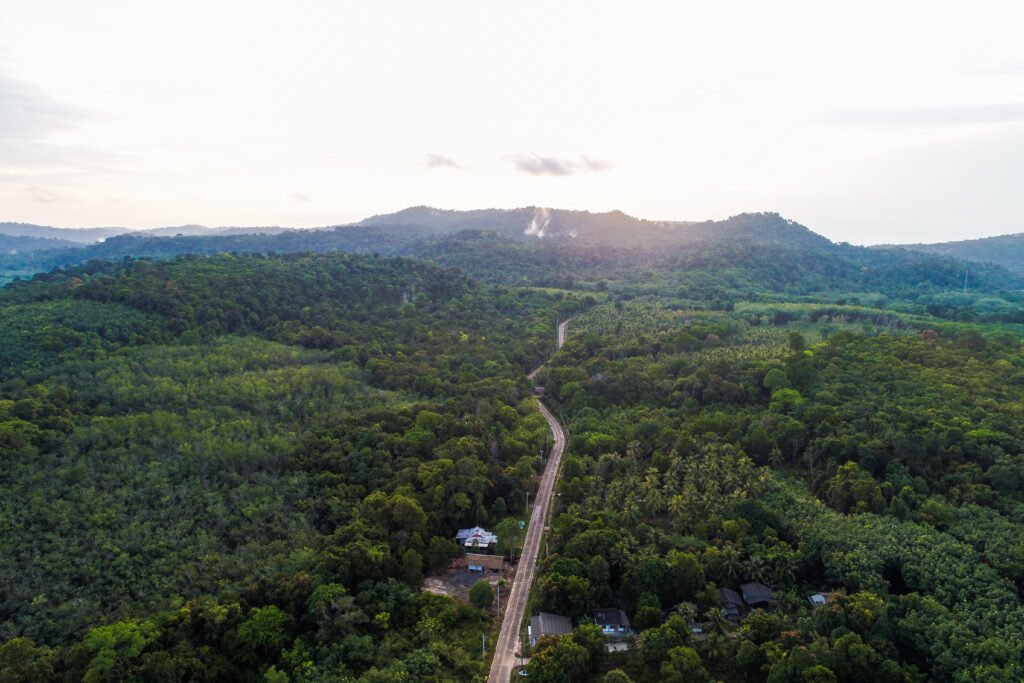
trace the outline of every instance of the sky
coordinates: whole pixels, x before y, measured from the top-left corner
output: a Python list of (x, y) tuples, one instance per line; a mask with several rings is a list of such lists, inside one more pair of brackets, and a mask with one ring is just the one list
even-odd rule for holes
[(420, 204), (449, 209), (537, 206), (604, 211), (616, 209), (647, 219), (698, 220), (723, 218), (746, 211), (775, 211), (835, 240), (859, 244), (942, 241), (1024, 231), (1024, 2), (643, 2), (287, 2), (143, 2), (7, 0), (0, 5), (0, 219), (59, 226), (278, 225), (301, 227), (339, 224)]

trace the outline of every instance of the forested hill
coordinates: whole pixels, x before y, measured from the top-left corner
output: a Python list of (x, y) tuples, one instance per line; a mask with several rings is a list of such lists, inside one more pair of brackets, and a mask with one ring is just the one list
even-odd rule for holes
[(71, 240), (45, 237), (19, 236), (0, 234), (0, 254), (12, 255), (26, 252), (46, 250), (50, 251), (55, 250), (80, 248), (82, 245)]
[(154, 235), (147, 232), (121, 234), (89, 246), (22, 252), (0, 256), (0, 281), (17, 277), (24, 278), (59, 267), (84, 263), (92, 259), (119, 260), (126, 257), (168, 258), (183, 254), (257, 253), (261, 254), (342, 251), (391, 255), (409, 252), (415, 240), (426, 235), (426, 231), (415, 228), (338, 228), (327, 230), (280, 230), (270, 229), (266, 232), (245, 232), (211, 235)]
[[(255, 334), (267, 339), (327, 350), (342, 347), (363, 358), (381, 347), (372, 335), (362, 339), (357, 331), (394, 324), (417, 313), (454, 315), (463, 300), (474, 305), (480, 298), (481, 286), (457, 272), (441, 269), (425, 261), (334, 253), (323, 255), (292, 254), (275, 257), (221, 255), (213, 257), (183, 256), (161, 261), (132, 261), (125, 264), (101, 261), (40, 277), (31, 282), (16, 282), (0, 291), (0, 309), (7, 318), (18, 318), (19, 325), (11, 325), (6, 334), (27, 334), (32, 339), (4, 345), (0, 353), (0, 374), (23, 372), (41, 359), (40, 367), (51, 364), (53, 351), (74, 355), (76, 349), (91, 350), (106, 343), (197, 342), (225, 334)], [(525, 370), (540, 363), (547, 345), (518, 344), (506, 360)], [(459, 316), (445, 326), (445, 337), (473, 321)], [(119, 325), (118, 316), (124, 314), (131, 325)], [(66, 314), (72, 320), (66, 325), (61, 321)], [(78, 319), (77, 311), (91, 311)], [(51, 318), (54, 309), (64, 312)]]
[(828, 239), (795, 222), (770, 212), (740, 214), (721, 221), (688, 222), (682, 221), (649, 221), (635, 218), (620, 211), (601, 213), (532, 207), (508, 210), (492, 209), (464, 211), (443, 210), (420, 206), (385, 215), (375, 216), (360, 222), (359, 226), (413, 226), (441, 234), (450, 234), (467, 230), (493, 232), (510, 239), (553, 241), (560, 244), (567, 241), (645, 248), (727, 240), (785, 244), (804, 247), (828, 248), (832, 244)]
[[(422, 220), (420, 225), (357, 225), (324, 230), (218, 236), (153, 237), (135, 234), (117, 236), (89, 247), (0, 256), (0, 272), (21, 277), (92, 259), (169, 258), (179, 254), (336, 252), (415, 256), (461, 270), (478, 279), (510, 285), (551, 286), (594, 291), (606, 290), (633, 293), (673, 291), (693, 305), (720, 307), (739, 300), (757, 300), (785, 294), (828, 300), (852, 295), (871, 301), (898, 299), (933, 314), (959, 317), (980, 315), (987, 319), (1016, 320), (1021, 316), (1016, 292), (1024, 287), (1024, 279), (1000, 267), (904, 250), (883, 250), (835, 244), (796, 223), (772, 214), (744, 214), (719, 222), (680, 224), (639, 222), (622, 214), (587, 214), (583, 212), (552, 212), (552, 220), (589, 223), (594, 229), (576, 236), (523, 236), (521, 226), (537, 210), (452, 212), (417, 209), (402, 213), (402, 220)], [(640, 227), (638, 233), (620, 233), (633, 242), (615, 243), (601, 240), (604, 229), (617, 221)], [(446, 231), (481, 224), (491, 229), (466, 229), (450, 235)], [(969, 289), (965, 297), (962, 278), (969, 269)], [(654, 236), (647, 242), (638, 237), (643, 230)]]
[[(62, 228), (14, 222), (0, 222), (0, 236), (33, 238), (41, 240), (61, 240), (80, 245), (94, 244), (108, 238), (126, 234), (150, 236), (202, 236), (244, 234), (272, 234), (283, 232), (287, 228), (275, 227), (224, 227), (212, 228), (196, 224), (135, 230), (122, 227), (84, 228)], [(33, 249), (46, 248), (42, 246)]]
[(89, 244), (108, 237), (129, 231), (125, 228), (62, 228), (15, 222), (0, 222), (0, 235), (19, 237), (27, 237), (43, 239), (59, 239), (81, 244)]
[(914, 244), (900, 245), (899, 248), (931, 254), (947, 256), (965, 260), (996, 264), (1006, 268), (1018, 275), (1024, 275), (1024, 233), (969, 240), (930, 244)]

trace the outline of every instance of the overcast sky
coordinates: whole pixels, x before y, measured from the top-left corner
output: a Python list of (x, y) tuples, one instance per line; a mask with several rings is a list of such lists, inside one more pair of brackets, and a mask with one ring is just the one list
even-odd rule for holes
[(313, 226), (340, 223), (419, 204), (458, 209), (536, 205), (598, 211), (619, 209), (642, 218), (700, 220), (759, 210), (777, 211), (833, 239), (859, 243), (935, 241), (1024, 231), (1024, 2), (599, 2), (515, 3), (456, 2), (139, 2), (7, 0), (0, 5), (0, 219), (62, 226), (263, 225)]

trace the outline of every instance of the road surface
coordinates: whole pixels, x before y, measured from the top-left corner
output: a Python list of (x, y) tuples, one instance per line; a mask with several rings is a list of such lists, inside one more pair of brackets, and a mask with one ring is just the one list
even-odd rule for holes
[[(495, 649), (491, 668), (487, 680), (491, 683), (508, 683), (515, 668), (515, 653), (519, 646), (518, 639), (533, 579), (545, 524), (566, 445), (566, 433), (562, 426), (543, 403), (539, 402), (540, 411), (547, 421), (554, 438), (548, 462), (540, 481), (517, 570), (509, 596)], [(564, 344), (567, 332), (568, 319), (558, 325), (557, 344), (559, 348)], [(529, 377), (536, 375), (536, 369)]]
[(561, 348), (564, 344), (566, 340), (568, 323), (570, 323), (568, 319), (558, 324), (557, 329), (557, 348)]

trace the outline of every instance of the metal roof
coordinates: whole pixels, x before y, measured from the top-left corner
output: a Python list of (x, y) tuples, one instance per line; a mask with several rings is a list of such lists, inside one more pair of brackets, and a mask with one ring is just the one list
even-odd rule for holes
[(767, 586), (758, 582), (752, 582), (741, 585), (741, 589), (744, 601), (749, 604), (769, 602), (773, 600), (774, 595), (772, 590)]
[(563, 635), (572, 632), (572, 623), (569, 617), (545, 612), (541, 612), (537, 615), (530, 618), (532, 637), (537, 638), (542, 636)]
[(596, 624), (604, 626), (607, 625), (621, 625), (629, 627), (630, 623), (626, 615), (623, 610), (616, 608), (604, 608), (597, 609), (593, 612)]

